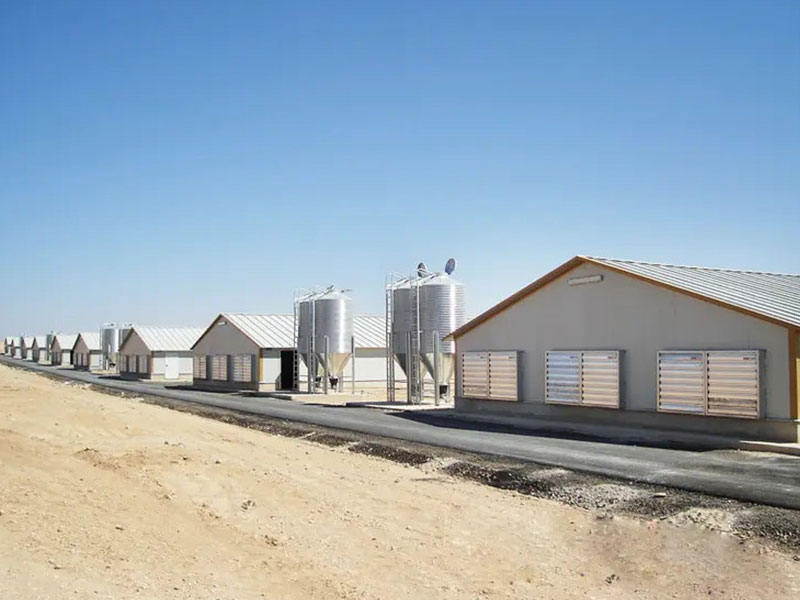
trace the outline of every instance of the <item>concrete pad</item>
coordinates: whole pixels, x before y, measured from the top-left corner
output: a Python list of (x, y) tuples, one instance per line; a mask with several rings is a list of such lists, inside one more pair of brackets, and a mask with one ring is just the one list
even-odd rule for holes
[(346, 406), (349, 402), (360, 401), (365, 401), (365, 396), (361, 394), (341, 393), (338, 392), (326, 394), (312, 394), (301, 392), (252, 392), (245, 395), (256, 397), (273, 398), (287, 400), (303, 404), (314, 404), (338, 406)]
[(741, 440), (737, 449), (752, 451), (777, 453), (778, 454), (791, 455), (800, 457), (800, 443), (791, 443), (769, 442), (759, 441)]
[(459, 420), (504, 426), (532, 433), (560, 433), (573, 434), (607, 440), (611, 442), (647, 446), (659, 445), (670, 446), (676, 445), (696, 448), (715, 449), (731, 449), (762, 452), (770, 452), (785, 455), (800, 456), (800, 443), (790, 443), (747, 440), (717, 435), (673, 430), (580, 423), (547, 419), (539, 419), (461, 411), (449, 411), (443, 416)]
[(346, 406), (351, 407), (368, 408), (391, 411), (423, 411), (438, 410), (453, 409), (453, 403), (441, 402), (438, 407), (432, 402), (426, 402), (419, 404), (409, 404), (405, 402), (372, 401), (360, 402), (348, 402)]

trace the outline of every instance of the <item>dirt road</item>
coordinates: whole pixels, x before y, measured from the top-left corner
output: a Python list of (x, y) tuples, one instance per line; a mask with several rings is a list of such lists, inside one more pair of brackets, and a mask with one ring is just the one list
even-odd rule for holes
[(599, 598), (796, 598), (800, 592), (800, 562), (787, 552), (704, 529), (687, 520), (684, 525), (624, 517), (604, 518), (597, 513), (445, 476), (431, 465), (412, 467), (303, 440), (272, 435), (96, 392), (0, 365), (0, 598), (181, 598), (192, 599), (303, 598)]

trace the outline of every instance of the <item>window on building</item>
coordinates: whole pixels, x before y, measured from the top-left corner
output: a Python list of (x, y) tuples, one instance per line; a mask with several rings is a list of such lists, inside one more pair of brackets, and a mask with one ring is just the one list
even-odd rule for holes
[(212, 379), (218, 381), (227, 381), (228, 377), (228, 355), (214, 355), (212, 358)]
[(248, 354), (241, 354), (233, 356), (233, 380), (239, 382), (252, 382), (252, 355)]
[(461, 353), (461, 395), (466, 398), (513, 401), (519, 400), (518, 351), (470, 351)]
[(620, 351), (550, 351), (546, 353), (546, 366), (545, 399), (546, 403), (613, 408), (620, 408)]
[(658, 411), (665, 412), (745, 418), (759, 418), (761, 411), (763, 351), (754, 350), (738, 351), (716, 351), (676, 350), (659, 352), (657, 362), (658, 375), (657, 404)]
[(193, 361), (193, 379), (207, 379), (207, 358), (204, 354), (203, 356), (194, 356)]

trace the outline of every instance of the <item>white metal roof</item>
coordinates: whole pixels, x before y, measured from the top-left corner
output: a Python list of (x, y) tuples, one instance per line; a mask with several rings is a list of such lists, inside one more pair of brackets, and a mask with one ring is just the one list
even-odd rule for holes
[(62, 350), (71, 350), (75, 343), (77, 339), (77, 334), (56, 334), (51, 342), (51, 344), (57, 340)]
[(734, 270), (643, 262), (585, 256), (586, 260), (617, 270), (629, 273), (763, 316), (789, 325), (800, 326), (800, 275)]
[[(79, 335), (83, 340), (90, 352), (91, 351), (97, 351), (101, 350), (100, 336), (99, 332), (81, 332)], [(76, 341), (77, 344), (77, 338)]]
[(175, 328), (134, 326), (131, 330), (136, 332), (151, 352), (166, 351), (190, 351), (192, 347), (203, 333), (205, 329), (196, 327), (181, 327)]
[(354, 316), (354, 320), (353, 324), (356, 347), (365, 348), (385, 348), (386, 344), (386, 321), (384, 316), (363, 315), (361, 316)]
[[(261, 348), (292, 348), (294, 344), (293, 328), (294, 324), (294, 315), (256, 314), (224, 313), (220, 316), (239, 329)], [(357, 348), (385, 348), (385, 318), (380, 316), (354, 316), (354, 335)]]
[(261, 348), (292, 348), (294, 343), (293, 338), (293, 315), (257, 314), (223, 313), (222, 317), (240, 330)]
[(38, 347), (46, 347), (47, 343), (47, 339), (46, 336), (34, 336), (34, 339)]

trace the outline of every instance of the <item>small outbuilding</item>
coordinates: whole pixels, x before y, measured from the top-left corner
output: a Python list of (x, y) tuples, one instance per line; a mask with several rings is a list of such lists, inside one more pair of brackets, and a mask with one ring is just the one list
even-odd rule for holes
[(72, 365), (72, 350), (77, 340), (77, 334), (63, 334), (59, 333), (55, 334), (50, 344), (50, 352), (51, 364), (55, 366), (62, 366), (67, 367)]
[[(203, 333), (194, 345), (193, 386), (207, 389), (272, 391), (303, 389), (303, 381), (307, 381), (307, 370), (301, 360), (297, 359), (297, 381), (295, 378), (294, 315), (224, 313), (219, 315)], [(386, 370), (385, 319), (379, 316), (355, 316), (353, 320), (353, 333), (355, 340), (355, 384), (357, 389), (385, 387)], [(352, 389), (352, 371), (349, 365), (343, 374), (343, 390)]]
[(800, 357), (800, 275), (794, 275), (684, 266), (577, 256), (454, 331), (457, 355), (456, 411), (558, 424), (628, 426), (642, 432), (655, 428), (797, 443), (800, 431)]
[(118, 365), (120, 376), (127, 379), (148, 379), (154, 381), (191, 381), (193, 376), (193, 358), (192, 347), (203, 332), (202, 328), (183, 327), (179, 328), (149, 327), (135, 326), (129, 330), (120, 347)]
[(102, 369), (102, 357), (100, 336), (99, 332), (80, 332), (72, 348), (73, 365), (75, 369), (93, 371), (98, 371)]
[(38, 363), (45, 364), (49, 362), (49, 348), (47, 342), (47, 335), (41, 336), (34, 336), (32, 347), (32, 360)]
[(33, 357), (32, 350), (34, 338), (31, 336), (24, 336), (21, 338), (20, 353), (22, 359), (32, 361)]
[(14, 356), (14, 348), (15, 346), (13, 337), (6, 337), (4, 340), (4, 354), (7, 356)]

